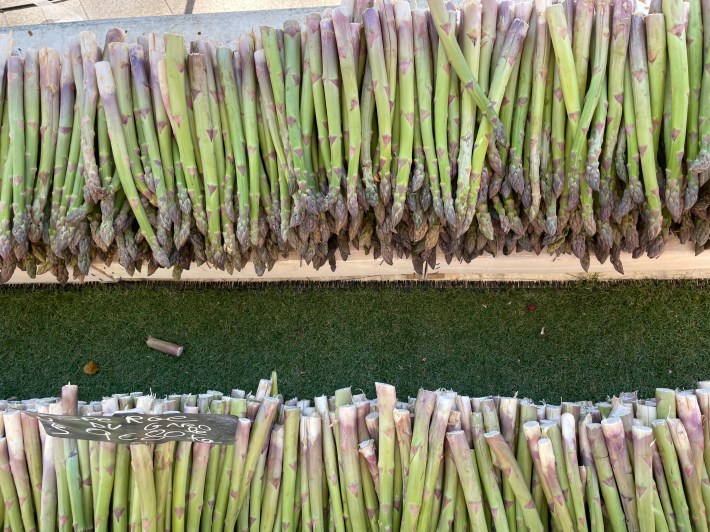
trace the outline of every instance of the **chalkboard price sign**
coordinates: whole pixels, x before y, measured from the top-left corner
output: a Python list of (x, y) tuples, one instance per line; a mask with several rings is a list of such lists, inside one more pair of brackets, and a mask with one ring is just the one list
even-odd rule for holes
[(209, 414), (159, 414), (151, 415), (129, 414), (123, 415), (119, 414), (109, 417), (87, 416), (59, 416), (37, 413), (31, 413), (41, 421), (47, 434), (51, 437), (111, 442), (120, 444), (141, 443), (158, 443), (170, 441), (185, 441), (228, 444), (233, 443), (238, 421), (236, 416)]

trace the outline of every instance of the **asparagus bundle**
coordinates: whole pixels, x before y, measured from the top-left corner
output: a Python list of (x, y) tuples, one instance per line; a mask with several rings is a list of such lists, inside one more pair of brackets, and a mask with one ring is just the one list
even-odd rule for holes
[(593, 255), (623, 273), (622, 252), (657, 258), (670, 238), (693, 243), (697, 254), (710, 245), (710, 6), (702, 0), (660, 0), (647, 5), (627, 0), (531, 1), (464, 0), (460, 5), (428, 0), (428, 9), (411, 9), (406, 0), (363, 0), (287, 22), (280, 28), (261, 26), (226, 44), (204, 39), (188, 43), (180, 34), (142, 35), (129, 45), (124, 30), (108, 30), (103, 43), (87, 31), (70, 40), (66, 49), (13, 50), (13, 37), (0, 34), (0, 282), (7, 281), (18, 267), (32, 276), (51, 271), (61, 282), (86, 276), (93, 261), (118, 262), (129, 272), (171, 267), (176, 279), (193, 264), (207, 264), (231, 273), (251, 263), (260, 276), (281, 257), (295, 256), (316, 268), (347, 259), (353, 247), (388, 262), (409, 256), (418, 274), (444, 260), (470, 261), (483, 254), (526, 252), (575, 255), (586, 271)]
[[(707, 452), (710, 443), (705, 419), (710, 413), (710, 381), (698, 382), (696, 390), (678, 391), (658, 389), (654, 398), (639, 399), (635, 393), (623, 393), (605, 402), (580, 401), (549, 405), (515, 397), (469, 397), (450, 391), (420, 390), (416, 398), (398, 398), (395, 387), (377, 382), (373, 398), (346, 388), (312, 399), (283, 399), (274, 376), (260, 382), (254, 394), (238, 390), (158, 397), (137, 392), (116, 394), (95, 402), (79, 402), (77, 385), (64, 385), (59, 398), (0, 401), (0, 518), (5, 530), (107, 530), (111, 529), (174, 530), (530, 530), (707, 530), (710, 499)], [(183, 441), (118, 443), (52, 437), (32, 413), (49, 413), (61, 423), (61, 415), (110, 416), (117, 414), (225, 414), (236, 417), (234, 441), (229, 444)]]

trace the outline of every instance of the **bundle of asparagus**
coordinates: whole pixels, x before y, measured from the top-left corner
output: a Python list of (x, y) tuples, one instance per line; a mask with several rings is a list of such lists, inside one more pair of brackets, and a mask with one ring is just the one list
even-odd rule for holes
[[(372, 530), (642, 530), (707, 530), (710, 505), (709, 461), (710, 431), (705, 420), (710, 413), (710, 381), (700, 382), (696, 391), (657, 390), (654, 398), (642, 400), (629, 392), (597, 404), (588, 401), (541, 404), (515, 397), (468, 397), (453, 392), (420, 390), (416, 398), (399, 401), (393, 386), (377, 382), (373, 399), (345, 388), (313, 400), (283, 400), (273, 379), (261, 381), (255, 394), (209, 392), (198, 395), (171, 395), (162, 399), (140, 393), (119, 394), (86, 404), (77, 400), (77, 386), (65, 385), (60, 398), (0, 402), (0, 488), (5, 505), (0, 505), (0, 518), (5, 530), (238, 530), (242, 531), (311, 530), (363, 531)], [(188, 441), (126, 444), (57, 438), (48, 435), (31, 411), (90, 416), (108, 416), (127, 410), (152, 414), (173, 412), (227, 414), (239, 417), (233, 444), (223, 445)]]
[(416, 272), (436, 265), (437, 259), (469, 261), (483, 253), (573, 253), (587, 270), (591, 255), (623, 272), (620, 252), (657, 257), (670, 237), (693, 242), (698, 254), (710, 243), (710, 6), (706, 0), (652, 0), (649, 7), (626, 0), (466, 0), (460, 5), (429, 0), (429, 9), (412, 9), (406, 0), (344, 0), (343, 6), (274, 28), (262, 26), (223, 44), (207, 40), (186, 43), (180, 34), (145, 35), (128, 45), (123, 30), (109, 30), (101, 48), (94, 33), (82, 32), (62, 51), (45, 48), (15, 54), (11, 35), (0, 35), (0, 281), (6, 281), (19, 266), (31, 275), (50, 271), (61, 281), (86, 275), (92, 261), (118, 262), (129, 271), (172, 267), (176, 278), (194, 262), (232, 271), (252, 262), (259, 276), (281, 256), (295, 254), (316, 268), (347, 258), (353, 246), (389, 263), (396, 257), (411, 257)]

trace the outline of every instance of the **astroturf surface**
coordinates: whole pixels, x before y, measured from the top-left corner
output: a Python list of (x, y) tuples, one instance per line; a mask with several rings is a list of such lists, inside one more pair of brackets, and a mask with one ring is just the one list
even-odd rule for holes
[[(375, 380), (396, 384), (400, 397), (415, 394), (418, 388), (448, 388), (473, 396), (517, 393), (540, 400), (601, 399), (621, 391), (639, 390), (645, 397), (657, 386), (690, 387), (697, 379), (710, 379), (710, 287), (692, 282), (659, 283), (645, 282), (617, 284), (590, 283), (517, 287), (355, 284), (302, 286), (284, 285), (234, 286), (156, 284), (70, 287), (12, 287), (0, 289), (0, 398), (56, 395), (63, 383), (79, 383), (81, 399), (96, 399), (115, 392), (150, 391), (160, 394), (239, 388), (254, 391), (259, 380), (277, 369), (280, 389), (286, 396), (313, 397), (348, 385), (372, 394)], [(145, 341), (149, 335), (186, 346), (182, 358), (173, 358), (146, 348)], [(82, 368), (91, 359), (100, 366), (99, 374), (84, 376)]]

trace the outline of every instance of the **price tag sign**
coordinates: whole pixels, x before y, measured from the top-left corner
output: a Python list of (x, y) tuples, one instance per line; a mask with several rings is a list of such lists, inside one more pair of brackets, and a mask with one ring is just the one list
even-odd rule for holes
[(234, 416), (210, 414), (156, 414), (152, 415), (130, 414), (118, 414), (110, 417), (88, 416), (60, 416), (37, 413), (28, 413), (40, 419), (47, 434), (51, 437), (111, 442), (119, 444), (142, 443), (158, 443), (172, 441), (187, 441), (207, 443), (228, 444), (233, 443), (237, 427), (238, 418)]

